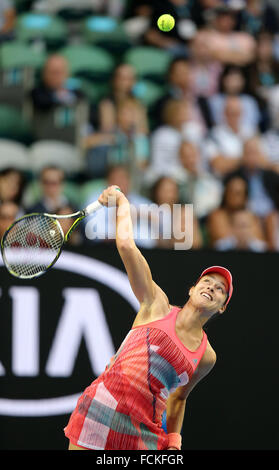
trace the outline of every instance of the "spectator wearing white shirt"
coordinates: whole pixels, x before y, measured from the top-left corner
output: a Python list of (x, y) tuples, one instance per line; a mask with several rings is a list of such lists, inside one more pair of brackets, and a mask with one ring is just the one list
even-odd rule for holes
[(277, 86), (272, 87), (269, 93), (268, 103), (268, 107), (270, 112), (271, 122), (271, 126), (262, 136), (262, 142), (270, 164), (271, 168), (279, 174), (279, 85), (275, 85)]
[(146, 173), (145, 180), (147, 184), (152, 184), (158, 177), (166, 175), (168, 176), (175, 175), (182, 167), (179, 156), (179, 150), (182, 140), (189, 138), (193, 141), (199, 142), (203, 136), (203, 131), (198, 122), (191, 121), (189, 117), (189, 109), (185, 102), (178, 100), (170, 99), (165, 105), (163, 114), (165, 124), (157, 128), (153, 133), (151, 137), (151, 163), (149, 168)]
[(214, 209), (218, 207), (221, 202), (223, 187), (222, 182), (217, 178), (206, 170), (203, 165), (201, 151), (198, 145), (190, 141), (185, 140), (181, 143), (179, 151), (180, 160), (183, 168), (176, 174), (176, 179), (179, 185), (181, 202), (188, 204), (193, 204), (195, 216), (199, 219), (204, 217)]
[(252, 127), (256, 133), (260, 125), (261, 115), (258, 104), (255, 98), (245, 92), (246, 84), (246, 80), (244, 72), (241, 67), (230, 65), (225, 68), (220, 80), (220, 91), (209, 98), (209, 103), (215, 125), (219, 125), (224, 123), (224, 107), (227, 96), (238, 96), (241, 102), (243, 112), (242, 113), (242, 125), (245, 127)]
[(211, 131), (208, 139), (205, 144), (205, 154), (207, 157), (209, 166), (216, 175), (222, 177), (235, 170), (241, 165), (242, 159), (243, 144), (245, 140), (252, 136), (254, 132), (252, 128), (243, 126), (242, 114), (243, 112), (241, 101), (238, 96), (227, 96), (224, 107), (224, 111), (225, 123), (215, 126)]

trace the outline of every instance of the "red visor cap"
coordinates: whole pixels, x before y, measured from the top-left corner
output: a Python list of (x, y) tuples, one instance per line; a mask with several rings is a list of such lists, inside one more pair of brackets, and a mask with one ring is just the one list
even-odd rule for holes
[(228, 293), (228, 297), (225, 305), (227, 305), (232, 295), (233, 291), (233, 281), (232, 276), (229, 270), (221, 266), (211, 266), (203, 271), (198, 280), (198, 281), (205, 275), (211, 273), (218, 273), (222, 275), (227, 280), (229, 288)]

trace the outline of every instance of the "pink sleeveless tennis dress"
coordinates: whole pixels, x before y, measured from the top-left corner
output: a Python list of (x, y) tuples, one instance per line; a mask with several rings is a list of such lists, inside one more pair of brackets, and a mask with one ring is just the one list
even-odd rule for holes
[(162, 415), (166, 407), (167, 396), (178, 387), (187, 384), (191, 378), (203, 355), (207, 344), (207, 335), (203, 331), (203, 339), (198, 349), (194, 352), (189, 351), (178, 338), (175, 331), (175, 325), (177, 314), (181, 309), (174, 306), (165, 318), (135, 327), (129, 331), (117, 352), (106, 367), (104, 372), (86, 388), (79, 400), (64, 431), (72, 444), (94, 450), (159, 450), (166, 449), (168, 445), (168, 437), (162, 426)]

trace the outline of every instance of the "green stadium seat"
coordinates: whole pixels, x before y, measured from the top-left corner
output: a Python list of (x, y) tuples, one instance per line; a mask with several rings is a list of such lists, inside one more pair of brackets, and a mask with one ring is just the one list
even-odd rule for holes
[(35, 13), (32, 12), (19, 15), (16, 22), (16, 32), (17, 38), (21, 41), (27, 41), (42, 40), (46, 45), (48, 49), (54, 49), (63, 46), (67, 41), (67, 37), (68, 29), (66, 23), (60, 18), (49, 14)]
[(83, 21), (82, 27), (82, 31), (85, 39), (88, 43), (96, 45), (104, 48), (112, 53), (122, 54), (131, 46), (131, 42), (124, 29), (120, 21), (115, 18), (110, 17), (106, 16), (91, 16)]
[(99, 47), (78, 44), (76, 45), (69, 45), (59, 51), (59, 53), (65, 57), (68, 61), (71, 75), (100, 81), (109, 79), (114, 66), (114, 61), (111, 55), (106, 51)]
[(38, 69), (42, 67), (46, 59), (46, 53), (20, 41), (8, 41), (10, 42), (3, 43), (0, 47), (0, 53), (1, 69), (5, 70), (12, 69), (18, 69), (23, 68), (30, 67), (34, 69)]
[(22, 113), (17, 109), (11, 106), (0, 105), (0, 138), (14, 140), (22, 143), (28, 145), (33, 142), (33, 135), (31, 123), (27, 119), (23, 117)]
[(127, 51), (124, 55), (123, 61), (133, 66), (137, 74), (138, 78), (143, 79), (147, 79), (162, 82), (165, 80), (165, 75), (167, 72), (168, 67), (171, 60), (171, 56), (167, 51), (153, 47), (145, 46), (137, 46)]

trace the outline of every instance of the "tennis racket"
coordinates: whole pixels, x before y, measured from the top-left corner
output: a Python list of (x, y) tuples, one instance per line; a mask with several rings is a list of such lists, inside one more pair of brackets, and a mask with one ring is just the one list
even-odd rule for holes
[[(83, 210), (67, 215), (60, 215), (44, 213), (36, 213), (28, 214), (16, 220), (7, 230), (3, 236), (1, 242), (1, 252), (4, 263), (10, 274), (18, 278), (25, 279), (30, 279), (38, 277), (43, 274), (55, 264), (61, 253), (63, 245), (67, 242), (72, 232), (83, 219), (104, 206), (97, 200), (90, 204)], [(76, 219), (66, 234), (64, 233), (58, 219), (69, 219), (75, 217)]]

